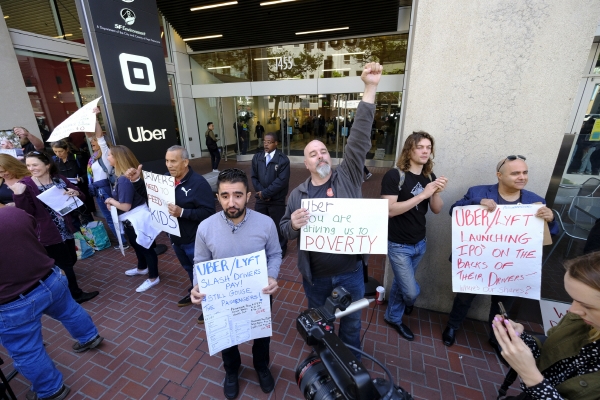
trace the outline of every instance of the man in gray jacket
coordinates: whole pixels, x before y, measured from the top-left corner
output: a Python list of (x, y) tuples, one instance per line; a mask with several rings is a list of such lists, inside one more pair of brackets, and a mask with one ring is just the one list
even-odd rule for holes
[[(293, 190), (289, 197), (286, 212), (280, 223), (282, 235), (289, 240), (297, 238), (300, 249), (300, 229), (308, 223), (309, 211), (301, 207), (301, 200), (309, 198), (362, 198), (363, 169), (365, 157), (371, 147), (371, 128), (374, 116), (376, 90), (381, 76), (382, 68), (378, 63), (369, 63), (364, 68), (361, 78), (365, 84), (363, 97), (358, 107), (351, 135), (348, 140), (345, 151), (345, 158), (336, 169), (332, 171), (330, 155), (324, 143), (317, 140), (312, 141), (304, 148), (304, 162), (311, 175), (308, 179)], [(298, 250), (298, 268), (303, 277), (303, 285), (310, 309), (322, 306), (335, 287), (342, 286), (351, 293), (353, 302), (364, 297), (363, 256), (310, 252)], [(343, 342), (356, 348), (360, 348), (361, 312), (359, 311), (340, 319), (339, 337)], [(359, 360), (361, 354), (355, 353)]]

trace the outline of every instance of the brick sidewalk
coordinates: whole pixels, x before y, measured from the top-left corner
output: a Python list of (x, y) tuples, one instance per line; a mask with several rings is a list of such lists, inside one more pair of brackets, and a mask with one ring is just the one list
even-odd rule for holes
[[(135, 254), (131, 248), (124, 257), (112, 248), (98, 252), (93, 257), (75, 264), (80, 286), (87, 291), (98, 289), (101, 295), (82, 306), (89, 312), (105, 340), (98, 348), (81, 354), (74, 354), (71, 348), (72, 340), (62, 325), (45, 316), (43, 334), (47, 350), (71, 388), (70, 399), (222, 399), (224, 374), (220, 355), (209, 357), (204, 326), (196, 323), (200, 310), (194, 306), (178, 308), (176, 302), (185, 295), (189, 284), (187, 277), (169, 245), (169, 250), (159, 257), (160, 285), (139, 295), (135, 290), (144, 278), (124, 276), (124, 270), (135, 267)], [(373, 306), (363, 312), (364, 350), (386, 365), (398, 383), (418, 399), (495, 399), (498, 387), (507, 371), (487, 343), (488, 327), (485, 323), (467, 320), (458, 335), (456, 344), (448, 349), (440, 340), (448, 315), (417, 308), (405, 321), (415, 333), (416, 340), (408, 343), (383, 322), (385, 306)], [(295, 319), (306, 306), (299, 274), (296, 269), (297, 253), (296, 242), (290, 242), (287, 255), (283, 262), (279, 282), (281, 289), (275, 296), (273, 307), (273, 335), (271, 343), (271, 370), (276, 380), (275, 391), (267, 395), (260, 390), (256, 375), (252, 368), (251, 344), (241, 344), (242, 360), (240, 399), (302, 399), (294, 377), (296, 366), (311, 353), (297, 333)], [(373, 177), (363, 185), (364, 197), (378, 198), (381, 178), (387, 169), (372, 167)], [(370, 260), (369, 271), (379, 281), (383, 280), (385, 256), (375, 256)], [(29, 387), (27, 381), (19, 374), (10, 382), (19, 399), (24, 399)], [(292, 188), (309, 176), (302, 164), (292, 167)], [(206, 173), (210, 168), (206, 159), (193, 160), (195, 172)], [(12, 370), (12, 362), (1, 346), (0, 355), (6, 362), (1, 368), (5, 374)], [(251, 163), (230, 161), (220, 165), (220, 169), (234, 166), (248, 170)], [(376, 376), (384, 376), (371, 361), (364, 360), (365, 367)], [(157, 242), (168, 244), (167, 236), (161, 233)]]

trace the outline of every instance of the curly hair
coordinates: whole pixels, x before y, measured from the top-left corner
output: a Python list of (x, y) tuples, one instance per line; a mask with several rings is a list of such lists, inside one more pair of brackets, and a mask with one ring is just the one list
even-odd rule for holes
[(435, 156), (434, 138), (430, 134), (424, 131), (416, 131), (407, 137), (396, 166), (401, 170), (406, 172), (406, 171), (410, 170), (411, 164), (411, 152), (421, 140), (426, 139), (431, 142), (431, 154), (429, 159), (423, 167), (423, 171), (422, 172), (424, 176), (430, 176), (432, 172), (434, 164), (433, 160)]

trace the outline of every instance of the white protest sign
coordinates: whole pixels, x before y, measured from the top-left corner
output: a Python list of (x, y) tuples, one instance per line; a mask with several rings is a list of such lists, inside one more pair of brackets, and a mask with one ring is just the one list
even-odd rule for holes
[(540, 299), (540, 305), (543, 322), (544, 330), (547, 335), (549, 329), (557, 325), (558, 323), (568, 311), (572, 303), (567, 303), (548, 300)]
[(302, 199), (302, 207), (308, 210), (310, 215), (308, 224), (301, 228), (300, 250), (342, 254), (387, 254), (388, 216), (388, 201), (384, 199), (354, 199), (332, 198)]
[(452, 218), (452, 280), (454, 292), (459, 292), (513, 296), (535, 299), (540, 299), (542, 246), (543, 240), (544, 219), (534, 217), (541, 204), (518, 204), (516, 205), (499, 205), (495, 211), (490, 213), (481, 206), (477, 205), (454, 208)]
[(265, 252), (263, 250), (251, 254), (223, 259), (201, 262), (194, 265), (194, 273), (201, 293), (206, 294), (206, 298), (202, 303), (209, 350), (211, 356), (222, 350), (249, 340), (263, 337), (272, 336), (270, 299), (269, 295), (263, 294), (262, 289), (268, 285), (267, 262)]
[(78, 208), (84, 204), (77, 196), (68, 196), (66, 190), (53, 185), (52, 187), (36, 196), (39, 199), (55, 211), (61, 216), (63, 216)]
[(67, 137), (74, 132), (94, 132), (96, 125), (96, 114), (92, 112), (93, 108), (97, 107), (97, 104), (101, 97), (98, 98), (91, 101), (79, 109), (60, 124), (55, 127), (47, 142), (53, 142)]
[(148, 195), (148, 204), (152, 217), (152, 224), (158, 229), (180, 237), (180, 231), (177, 217), (169, 215), (168, 204), (175, 204), (175, 178), (169, 175), (161, 175), (146, 171), (142, 171)]
[(117, 208), (113, 206), (112, 205), (110, 210), (111, 216), (115, 229), (117, 233), (117, 237), (119, 245), (119, 248), (123, 256), (125, 256), (123, 243), (121, 233), (122, 235), (122, 230), (120, 221), (119, 221)]

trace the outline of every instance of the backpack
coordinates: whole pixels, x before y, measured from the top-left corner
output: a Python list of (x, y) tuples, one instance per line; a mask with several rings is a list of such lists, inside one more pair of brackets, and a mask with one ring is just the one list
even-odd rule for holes
[[(396, 166), (394, 166), (394, 169), (398, 170), (399, 174), (399, 178), (398, 191), (401, 191), (405, 180), (405, 172), (400, 169)], [(431, 175), (428, 175), (427, 177), (431, 182)]]
[(114, 168), (112, 168), (111, 172), (108, 172), (108, 170), (101, 157), (97, 160), (102, 169), (107, 175), (111, 188), (114, 187), (115, 184), (117, 180), (117, 178), (114, 172)]

